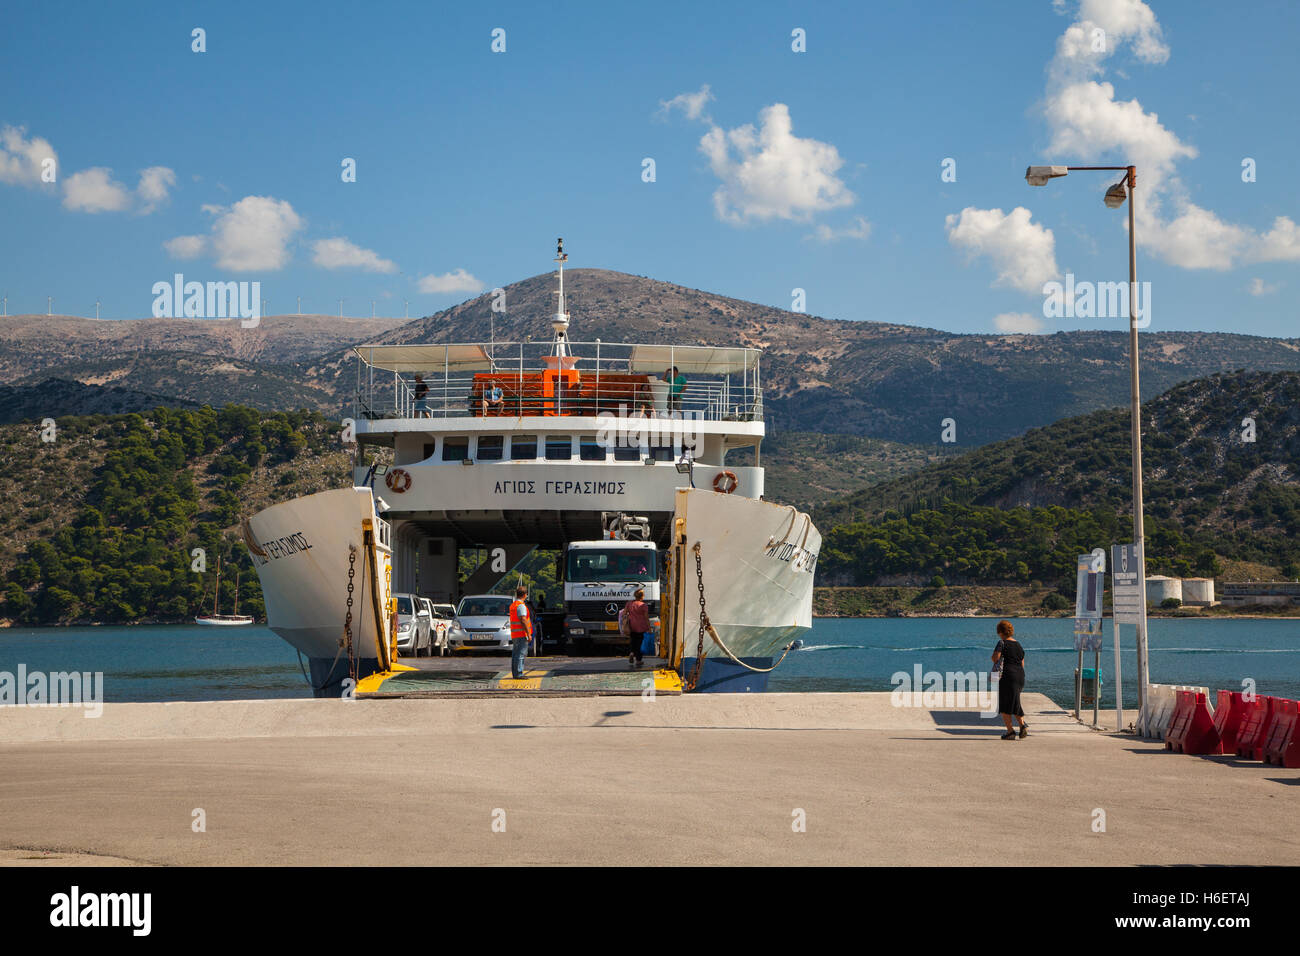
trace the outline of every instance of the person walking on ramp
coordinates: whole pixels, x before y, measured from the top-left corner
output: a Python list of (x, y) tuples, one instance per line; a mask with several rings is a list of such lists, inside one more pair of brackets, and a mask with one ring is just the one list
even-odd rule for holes
[(644, 601), (645, 590), (639, 587), (634, 594), (634, 598), (625, 605), (624, 612), (628, 630), (629, 642), (629, 666), (640, 667), (643, 662), (642, 646), (645, 634), (650, 630), (648, 607)]

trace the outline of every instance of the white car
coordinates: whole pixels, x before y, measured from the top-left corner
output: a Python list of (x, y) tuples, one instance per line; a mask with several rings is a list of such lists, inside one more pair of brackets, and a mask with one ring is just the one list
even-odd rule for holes
[(451, 647), (511, 649), (509, 609), (514, 599), (508, 596), (487, 594), (466, 596), (462, 598), (456, 612), (461, 628), (461, 633), (451, 635)]
[(454, 646), (463, 645), (468, 638), (468, 634), (458, 620), (455, 606), (451, 604), (431, 604), (432, 620), (432, 646), (440, 656), (446, 656)]
[(398, 616), (398, 629), (397, 646), (399, 654), (419, 657), (423, 651), (429, 651), (431, 647), (432, 616), (428, 600), (409, 593), (396, 593)]

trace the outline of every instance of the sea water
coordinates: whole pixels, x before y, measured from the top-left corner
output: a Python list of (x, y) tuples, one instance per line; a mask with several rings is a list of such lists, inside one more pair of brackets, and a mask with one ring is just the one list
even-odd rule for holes
[[(28, 671), (103, 672), (106, 701), (212, 700), (311, 697), (296, 651), (264, 627), (213, 628), (190, 625), (19, 629), (0, 630), (0, 671), (16, 672), (19, 663)], [(964, 618), (817, 619), (802, 648), (792, 652), (770, 678), (769, 690), (790, 692), (891, 691), (894, 673), (912, 674), (918, 664), (924, 672), (987, 672), (996, 641), (995, 620)], [(1150, 678), (1157, 683), (1204, 685), (1212, 689), (1240, 690), (1250, 680), (1259, 694), (1300, 698), (1300, 620), (1155, 619), (1149, 622)], [(1044, 693), (1063, 707), (1073, 707), (1075, 655), (1070, 619), (1015, 619), (1016, 635), (1026, 650), (1026, 691)], [(1126, 708), (1136, 703), (1136, 653), (1134, 629), (1125, 625), (1121, 632), (1121, 663)], [(1114, 662), (1111, 624), (1107, 621), (1102, 655), (1103, 708), (1113, 708)], [(1092, 666), (1092, 652), (1084, 652), (1084, 667)]]
[[(849, 619), (816, 619), (802, 649), (791, 653), (768, 681), (771, 691), (891, 691), (893, 674), (904, 671), (910, 676), (918, 663), (925, 672), (989, 672), (996, 641), (996, 620), (967, 618)], [(1154, 683), (1192, 685), (1239, 691), (1252, 685), (1258, 694), (1300, 698), (1300, 620), (1163, 618), (1148, 620), (1149, 678)], [(1073, 619), (1011, 619), (1025, 652), (1026, 692), (1042, 692), (1062, 706), (1073, 708), (1077, 657), (1073, 641)], [(1136, 707), (1136, 634), (1133, 625), (1120, 625), (1120, 662), (1124, 707)], [(1114, 707), (1114, 642), (1112, 624), (1107, 619), (1100, 661), (1103, 709)], [(1093, 651), (1083, 652), (1083, 667), (1093, 667)]]

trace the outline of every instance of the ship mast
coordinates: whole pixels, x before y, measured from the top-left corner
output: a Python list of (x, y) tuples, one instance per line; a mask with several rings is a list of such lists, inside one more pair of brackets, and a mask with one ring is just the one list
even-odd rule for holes
[[(567, 332), (569, 324), (569, 315), (566, 310), (564, 293), (563, 274), (564, 265), (568, 257), (563, 248), (563, 241), (562, 237), (557, 240), (557, 254), (555, 260), (558, 264), (558, 297), (557, 310), (552, 319), (552, 326), (555, 334), (553, 355), (557, 357), (565, 357), (569, 355)], [(559, 363), (563, 368), (566, 363)]]
[(220, 574), (220, 553), (217, 557), (216, 578), (216, 586), (214, 590), (214, 605), (213, 614), (215, 617), (218, 613), (219, 592)]

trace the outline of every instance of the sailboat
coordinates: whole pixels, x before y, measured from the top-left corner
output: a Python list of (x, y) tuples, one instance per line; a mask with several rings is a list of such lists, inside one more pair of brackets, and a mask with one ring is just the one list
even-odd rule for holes
[(247, 625), (254, 622), (251, 616), (238, 614), (239, 573), (237, 570), (237, 579), (234, 609), (234, 613), (226, 615), (218, 613), (220, 573), (220, 558), (218, 555), (216, 574), (216, 587), (214, 591), (214, 606), (212, 614), (195, 616), (195, 624), (210, 626), (234, 626)]

